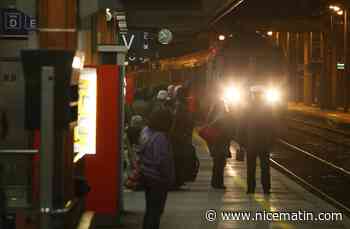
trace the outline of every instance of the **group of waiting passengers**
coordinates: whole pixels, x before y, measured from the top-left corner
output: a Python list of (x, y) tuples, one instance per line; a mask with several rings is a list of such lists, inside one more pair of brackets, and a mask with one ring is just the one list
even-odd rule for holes
[[(165, 207), (168, 191), (181, 188), (186, 182), (193, 181), (198, 171), (199, 163), (192, 142), (192, 135), (195, 124), (195, 114), (188, 109), (188, 91), (187, 87), (170, 85), (166, 90), (159, 90), (154, 97), (143, 97), (141, 92), (136, 93), (135, 100), (128, 112), (130, 114), (127, 122), (126, 139), (129, 150), (127, 156), (130, 170), (138, 172), (135, 174), (131, 173), (128, 179), (129, 185), (135, 188), (140, 187), (145, 190), (146, 204), (146, 210), (143, 223), (143, 229), (155, 229), (159, 228), (160, 219)], [(229, 147), (232, 139), (236, 140), (247, 152), (247, 194), (255, 193), (255, 181), (256, 157), (260, 158), (262, 170), (262, 184), (265, 195), (270, 193), (270, 184), (269, 155), (274, 138), (274, 119), (270, 108), (263, 105), (263, 91), (257, 91), (253, 93), (250, 107), (243, 111), (227, 112), (223, 103), (218, 98), (206, 116), (205, 124), (209, 126), (211, 125), (220, 130), (220, 136), (213, 142), (207, 141), (213, 161), (213, 170), (211, 182), (211, 186), (216, 189), (225, 189), (224, 182), (224, 170), (227, 159), (230, 155)]]
[(126, 141), (128, 148), (126, 156), (128, 162), (126, 164), (129, 175), (127, 186), (144, 189), (146, 200), (146, 211), (143, 224), (144, 229), (159, 228), (160, 217), (164, 209), (168, 191), (181, 188), (187, 181), (193, 181), (195, 174), (192, 172), (188, 173), (192, 168), (186, 169), (185, 162), (188, 161), (197, 162), (196, 167), (200, 167), (196, 159), (194, 147), (192, 145), (192, 134), (194, 126), (194, 120), (191, 113), (188, 109), (187, 102), (188, 89), (180, 85), (177, 86), (171, 85), (164, 90), (159, 90), (154, 97), (149, 96), (141, 91), (136, 92), (135, 99), (132, 105), (128, 108), (127, 115)]

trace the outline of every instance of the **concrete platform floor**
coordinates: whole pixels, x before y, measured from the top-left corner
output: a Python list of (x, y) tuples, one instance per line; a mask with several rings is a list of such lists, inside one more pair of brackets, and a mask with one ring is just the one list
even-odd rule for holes
[[(338, 212), (334, 208), (307, 191), (277, 171), (272, 168), (272, 194), (269, 196), (263, 196), (259, 174), (257, 177), (257, 189), (255, 195), (246, 195), (246, 167), (244, 162), (238, 162), (232, 159), (228, 161), (225, 171), (225, 184), (227, 187), (226, 191), (215, 190), (210, 187), (211, 168), (212, 164), (211, 159), (205, 149), (205, 147), (199, 148), (198, 147), (203, 146), (199, 140), (196, 145), (201, 162), (200, 172), (195, 183), (189, 184), (189, 190), (173, 192), (169, 193), (166, 209), (161, 222), (161, 228), (168, 229), (205, 229), (218, 228), (223, 229), (227, 228), (234, 229), (292, 229), (296, 228), (306, 229), (310, 228), (327, 229), (343, 229), (350, 228), (350, 220), (344, 216), (342, 221), (315, 222), (289, 221), (245, 221), (241, 220), (231, 221), (223, 221), (220, 215), (222, 211), (247, 212), (295, 212), (302, 211), (313, 212), (316, 217), (319, 212)], [(124, 228), (141, 228), (143, 211), (144, 211), (144, 196), (143, 192), (125, 192), (125, 207), (127, 211), (131, 213), (125, 217)], [(217, 211), (217, 222), (212, 222), (206, 221), (206, 212), (211, 209)]]
[[(195, 183), (188, 185), (190, 189), (186, 191), (171, 192), (168, 197), (166, 209), (161, 222), (161, 228), (172, 229), (177, 229), (230, 228), (244, 229), (257, 228), (289, 229), (300, 228), (339, 229), (343, 229), (350, 228), (350, 221), (344, 216), (343, 221), (333, 222), (274, 222), (262, 221), (258, 222), (237, 220), (239, 221), (225, 221), (220, 220), (214, 223), (208, 222), (205, 218), (206, 211), (213, 208), (217, 211), (225, 210), (238, 212), (245, 211), (255, 212), (264, 211), (269, 211), (296, 212), (300, 210), (317, 213), (320, 212), (338, 212), (335, 209), (311, 194), (278, 172), (273, 169), (272, 176), (272, 194), (268, 198), (258, 192), (262, 191), (260, 186), (258, 186), (256, 195), (245, 195), (245, 165), (241, 162), (229, 161), (225, 173), (225, 182), (227, 187), (227, 191), (220, 191), (210, 188), (211, 162), (208, 157), (201, 156), (201, 170), (198, 178)], [(125, 228), (141, 228), (142, 216), (144, 209), (144, 196), (142, 192), (129, 192), (125, 194), (125, 204), (126, 210), (134, 215), (133, 226), (124, 222)]]

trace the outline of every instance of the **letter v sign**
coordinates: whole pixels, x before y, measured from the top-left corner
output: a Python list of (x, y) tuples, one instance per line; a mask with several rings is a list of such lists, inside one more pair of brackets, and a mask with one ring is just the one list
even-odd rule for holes
[(122, 38), (125, 46), (125, 48), (126, 46), (129, 51), (133, 43), (135, 36), (136, 35), (132, 35), (129, 42), (127, 40), (126, 35), (122, 35)]

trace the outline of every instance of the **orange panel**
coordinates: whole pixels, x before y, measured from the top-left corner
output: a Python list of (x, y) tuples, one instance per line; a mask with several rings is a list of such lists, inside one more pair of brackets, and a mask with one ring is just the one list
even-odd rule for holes
[(126, 78), (127, 83), (126, 86), (126, 97), (125, 99), (127, 104), (130, 105), (132, 104), (134, 99), (134, 95), (136, 87), (135, 77), (137, 77), (133, 74), (128, 74)]
[[(77, 0), (58, 0), (54, 1), (48, 0), (39, 0), (39, 18), (40, 28), (49, 29), (76, 29), (77, 4)], [(40, 48), (59, 49), (68, 49), (72, 50), (76, 49), (77, 43), (77, 37), (76, 32), (71, 32), (61, 31), (57, 32), (47, 31), (40, 31)]]

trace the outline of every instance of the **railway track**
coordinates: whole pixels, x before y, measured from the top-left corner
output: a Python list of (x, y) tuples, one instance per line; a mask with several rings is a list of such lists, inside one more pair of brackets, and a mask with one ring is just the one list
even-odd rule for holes
[(272, 154), (271, 159), (271, 164), (276, 168), (290, 177), (311, 191), (327, 201), (343, 212), (350, 217), (350, 198), (348, 192), (350, 189), (350, 171), (324, 159), (315, 155), (315, 154), (306, 150), (283, 139), (280, 138), (277, 152)]
[(288, 118), (287, 120), (289, 123), (288, 127), (294, 130), (306, 133), (307, 134), (312, 135), (328, 142), (344, 146), (345, 147), (350, 147), (350, 133), (345, 131), (333, 128), (328, 127), (328, 126), (309, 121), (301, 120), (303, 119)]
[(284, 134), (284, 138), (288, 140), (289, 143), (303, 149), (311, 154), (315, 156), (331, 163), (339, 167), (343, 167), (347, 170), (350, 170), (350, 133), (340, 130), (332, 128), (313, 122), (297, 119), (287, 119), (288, 132)]

